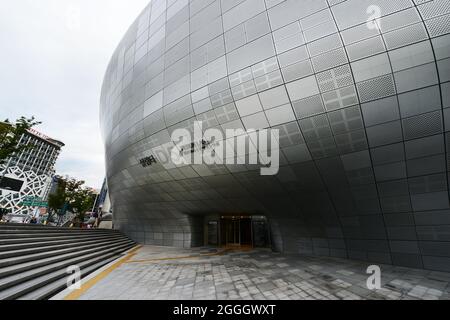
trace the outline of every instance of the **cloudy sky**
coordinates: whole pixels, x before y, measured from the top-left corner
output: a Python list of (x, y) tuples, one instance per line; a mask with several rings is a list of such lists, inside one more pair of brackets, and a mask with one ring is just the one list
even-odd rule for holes
[(67, 144), (57, 164), (57, 174), (69, 175), (86, 181), (89, 186), (100, 188), (104, 175), (104, 164), (103, 145), (99, 127), (99, 103), (101, 86), (105, 70), (115, 48), (127, 29), (150, 0), (0, 0), (0, 119), (14, 120), (21, 116), (34, 116), (44, 124), (36, 128), (41, 132)]

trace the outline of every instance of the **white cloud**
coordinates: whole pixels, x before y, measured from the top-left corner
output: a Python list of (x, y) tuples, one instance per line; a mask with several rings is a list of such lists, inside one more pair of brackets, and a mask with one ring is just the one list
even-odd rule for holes
[(144, 7), (148, 4), (149, 0), (38, 0), (0, 1), (0, 42), (2, 46), (0, 53), (0, 119), (34, 115), (43, 123), (38, 130), (67, 144), (57, 164), (58, 173), (70, 175), (84, 180), (93, 187), (101, 187), (104, 175), (104, 153), (98, 122), (100, 91), (105, 70), (115, 48), (128, 28)]

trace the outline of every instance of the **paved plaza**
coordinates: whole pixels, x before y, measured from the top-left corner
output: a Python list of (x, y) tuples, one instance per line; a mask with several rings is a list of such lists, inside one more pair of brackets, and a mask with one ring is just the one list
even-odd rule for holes
[(191, 250), (145, 246), (138, 250), (136, 254), (93, 285), (78, 298), (82, 300), (211, 300), (310, 300), (314, 299), (329, 300), (355, 300), (366, 299), (389, 300), (414, 300), (418, 299), (433, 300), (450, 298), (450, 273), (437, 272), (382, 265), (382, 289), (373, 291), (367, 288), (367, 263), (339, 259), (296, 256), (274, 253), (267, 250), (234, 251), (228, 250), (215, 252), (207, 249), (195, 249)]

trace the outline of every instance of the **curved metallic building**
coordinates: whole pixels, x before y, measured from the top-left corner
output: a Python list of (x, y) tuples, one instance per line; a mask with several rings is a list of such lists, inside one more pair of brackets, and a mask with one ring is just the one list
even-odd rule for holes
[[(449, 141), (450, 110), (450, 1), (444, 0), (153, 0), (128, 31), (113, 56), (104, 80), (101, 102), (101, 122), (106, 145), (107, 173), (117, 227), (138, 241), (149, 244), (186, 247), (203, 245), (215, 220), (232, 215), (265, 217), (270, 230), (270, 246), (282, 252), (338, 257), (429, 269), (450, 271)], [(274, 176), (261, 176), (259, 168), (251, 165), (193, 165), (180, 167), (161, 164), (155, 155), (161, 146), (171, 142), (171, 133), (178, 128), (193, 128), (195, 121), (202, 121), (205, 127), (254, 129), (269, 128), (280, 129), (280, 172)]]

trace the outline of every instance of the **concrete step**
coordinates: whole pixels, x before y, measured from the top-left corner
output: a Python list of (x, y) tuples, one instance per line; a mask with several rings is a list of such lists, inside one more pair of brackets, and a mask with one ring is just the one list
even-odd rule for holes
[(1, 239), (0, 240), (0, 248), (1, 248), (5, 245), (21, 244), (32, 243), (47, 241), (52, 241), (56, 242), (62, 240), (78, 239), (82, 240), (83, 239), (87, 239), (97, 237), (102, 237), (105, 235), (88, 234), (84, 234), (86, 235), (68, 235), (49, 237), (24, 238)]
[(51, 230), (66, 231), (70, 231), (75, 230), (89, 232), (101, 231), (101, 229), (87, 229), (62, 227), (46, 226), (41, 225), (23, 224), (4, 224), (0, 223), (0, 230), (26, 230), (30, 231), (35, 230)]
[(17, 249), (0, 251), (0, 260), (8, 258), (17, 257), (38, 253), (47, 252), (61, 249), (72, 248), (92, 244), (108, 241), (112, 241), (116, 239), (123, 239), (123, 236), (117, 235), (116, 236), (100, 237), (101, 238), (90, 239), (90, 238), (83, 241), (75, 241), (64, 244), (59, 243), (61, 242), (33, 243), (24, 245), (22, 248)]
[(62, 232), (58, 233), (48, 232), (32, 233), (28, 233), (21, 231), (23, 232), (17, 233), (12, 233), (0, 234), (0, 240), (7, 239), (14, 239), (37, 238), (46, 238), (58, 236), (66, 236), (87, 235), (108, 235), (115, 234), (117, 233), (105, 232)]
[[(43, 275), (39, 277), (36, 277), (31, 280), (10, 288), (1, 292), (0, 293), (0, 300), (8, 300), (17, 299), (26, 295), (35, 292), (35, 299), (42, 297), (47, 297), (56, 294), (57, 292), (65, 289), (67, 285), (67, 274), (65, 269), (60, 269), (59, 271)], [(82, 271), (82, 276), (86, 276), (88, 272), (92, 272), (97, 269), (88, 267), (104, 265), (110, 261), (109, 259), (120, 254), (133, 247), (134, 246), (129, 244), (127, 245), (123, 245), (112, 248), (105, 254), (100, 254), (90, 259), (86, 259), (81, 263), (79, 265), (80, 269), (87, 268), (87, 270), (83, 273)], [(35, 291), (39, 289), (39, 293)]]
[[(28, 301), (33, 300), (46, 300), (51, 298), (68, 288), (67, 287), (66, 278), (62, 278), (43, 286), (38, 289), (24, 295), (16, 300), (24, 300)], [(99, 259), (101, 261), (89, 266), (81, 268), (81, 278), (83, 279), (94, 272), (117, 259), (120, 257), (120, 254), (116, 254), (108, 258), (109, 254)], [(127, 251), (132, 248), (131, 246)]]
[(47, 230), (62, 231), (66, 231), (77, 230), (90, 232), (91, 231), (97, 231), (102, 229), (91, 229), (70, 227), (66, 227), (46, 226), (42, 225), (22, 224), (0, 224), (0, 230), (26, 230), (30, 231), (34, 230), (38, 231), (39, 230)]
[(77, 252), (93, 248), (102, 247), (102, 246), (112, 244), (125, 239), (121, 237), (117, 239), (112, 238), (103, 240), (100, 242), (96, 242), (88, 244), (82, 242), (81, 246), (74, 246), (66, 248), (51, 250), (43, 252), (19, 255), (12, 257), (1, 258), (0, 254), (0, 268), (11, 266), (28, 262), (62, 255), (68, 253)]
[[(90, 236), (83, 238), (87, 240), (83, 240), (82, 238), (70, 238), (70, 237), (66, 240), (62, 240), (52, 241), (51, 239), (47, 239), (47, 241), (35, 241), (24, 243), (5, 245), (0, 245), (0, 252), (19, 250), (24, 249), (29, 249), (31, 245), (31, 247), (41, 248), (54, 246), (55, 244), (59, 244), (63, 245), (64, 244), (81, 243), (85, 241), (96, 240), (100, 240), (106, 238), (110, 238), (103, 236)], [(123, 235), (119, 234), (114, 237), (123, 237)]]
[(84, 277), (119, 257), (123, 253), (136, 246), (136, 243), (118, 231), (101, 229), (89, 230), (28, 225), (0, 224), (0, 299), (24, 299), (29, 300), (46, 299), (65, 289), (67, 277), (67, 268), (75, 265), (81, 268), (82, 276)]
[(35, 268), (0, 279), (0, 292), (11, 287), (15, 286), (19, 284), (50, 273), (56, 272), (62, 269), (66, 270), (67, 267), (80, 264), (84, 261), (106, 254), (108, 254), (114, 251), (116, 247), (127, 246), (135, 246), (136, 244), (131, 241), (127, 242), (119, 243), (111, 249), (112, 248), (104, 249), (100, 249), (96, 252), (80, 255), (73, 258), (60, 261), (50, 264)]
[[(2, 268), (0, 268), (0, 279), (11, 275), (20, 273), (36, 268), (73, 258), (80, 255), (92, 253), (98, 251), (98, 248), (93, 248), (85, 250), (78, 252), (65, 254), (54, 257), (46, 258), (38, 260), (15, 265)], [(103, 247), (103, 249), (112, 249), (115, 245), (108, 245)], [(131, 241), (126, 238), (124, 241), (125, 242)]]
[(113, 230), (101, 229), (97, 229), (90, 231), (84, 231), (80, 229), (73, 229), (71, 230), (17, 230), (0, 230), (0, 235), (9, 235), (22, 234), (24, 233), (32, 235), (39, 234), (56, 234), (54, 235), (63, 234), (77, 234), (75, 233), (82, 234), (118, 234), (119, 232)]

